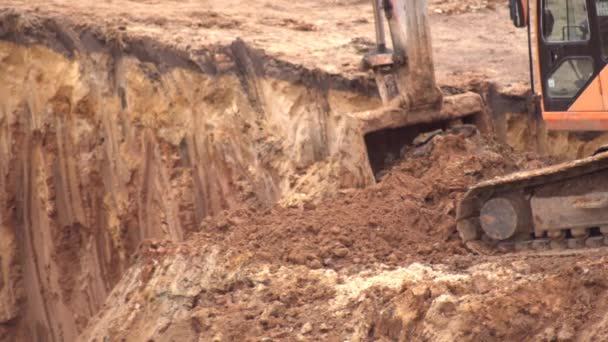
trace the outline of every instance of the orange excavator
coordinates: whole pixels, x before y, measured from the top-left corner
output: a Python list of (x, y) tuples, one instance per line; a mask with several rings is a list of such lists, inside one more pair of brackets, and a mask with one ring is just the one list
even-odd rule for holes
[[(531, 250), (596, 247), (608, 244), (608, 148), (602, 148), (590, 157), (544, 168), (521, 172), (482, 182), (470, 188), (457, 207), (457, 229), (463, 241), (472, 247), (492, 247), (491, 251)], [(528, 36), (533, 112), (542, 119), (549, 130), (588, 131), (608, 131), (608, 0), (509, 0), (511, 18), (516, 27), (527, 28)], [(479, 94), (467, 93), (443, 97), (435, 83), (426, 1), (422, 0), (373, 0), (376, 28), (376, 50), (364, 58), (364, 65), (373, 70), (383, 105), (380, 109), (355, 114), (363, 123), (364, 134), (383, 129), (401, 127), (434, 122), (461, 122), (483, 111), (483, 102)], [(387, 49), (384, 31), (384, 19), (388, 24), (393, 50)]]
[[(517, 173), (477, 184), (466, 193), (457, 210), (457, 228), (464, 242), (480, 242), (505, 251), (530, 249), (535, 250), (568, 248), (597, 247), (608, 244), (608, 154), (605, 146), (588, 158), (530, 171)], [(608, 0), (510, 0), (509, 5), (514, 26), (527, 28), (529, 47), (530, 75), (536, 110), (549, 130), (586, 131), (608, 131)]]

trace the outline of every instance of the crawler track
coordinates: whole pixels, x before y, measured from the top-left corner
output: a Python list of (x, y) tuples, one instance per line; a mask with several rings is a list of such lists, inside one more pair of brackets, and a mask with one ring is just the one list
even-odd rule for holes
[[(479, 245), (480, 243), (499, 252), (508, 252), (528, 250), (575, 249), (608, 245), (608, 153), (602, 152), (591, 157), (540, 169), (512, 174), (480, 183), (469, 189), (460, 203), (457, 212), (457, 228), (463, 241)], [(494, 205), (497, 209), (486, 206), (485, 213), (494, 209), (490, 214), (484, 214), (482, 208), (492, 199), (514, 199), (519, 205), (513, 205), (510, 212), (504, 213), (503, 207)], [(505, 222), (514, 228), (505, 234)], [(492, 230), (499, 226), (496, 235)]]

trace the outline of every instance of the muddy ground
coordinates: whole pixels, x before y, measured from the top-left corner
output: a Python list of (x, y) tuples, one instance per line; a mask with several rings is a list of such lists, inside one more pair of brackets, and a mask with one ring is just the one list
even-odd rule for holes
[(321, 341), (506, 341), (601, 341), (608, 338), (606, 250), (591, 250), (482, 256), (462, 245), (455, 230), (455, 207), (469, 186), (481, 180), (588, 154), (605, 136), (584, 137), (545, 132), (524, 113), (528, 65), (525, 32), (511, 27), (505, 2), (477, 0), (433, 0), (429, 2), (437, 80), (447, 93), (480, 91), (489, 106), (494, 131), (446, 130), (422, 146), (393, 146), (393, 154), (382, 155), (382, 170), (368, 164), (376, 148), (367, 144), (350, 113), (380, 106), (371, 75), (358, 69), (361, 56), (372, 49), (373, 29), (369, 1), (342, 0), (276, 1), (61, 1), (10, 0), (0, 3), (0, 334), (1, 340), (90, 341)]

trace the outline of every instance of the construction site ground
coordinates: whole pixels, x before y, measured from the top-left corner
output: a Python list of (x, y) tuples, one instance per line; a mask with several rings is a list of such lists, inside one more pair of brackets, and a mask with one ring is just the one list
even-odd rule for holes
[[(446, 130), (418, 148), (407, 144), (376, 176), (378, 183), (368, 184), (351, 175), (327, 173), (319, 161), (302, 165), (289, 160), (302, 157), (264, 141), (264, 157), (238, 171), (230, 168), (249, 157), (218, 143), (222, 138), (241, 145), (257, 145), (261, 139), (244, 140), (217, 133), (218, 150), (187, 153), (181, 149), (187, 139), (147, 148), (164, 139), (171, 142), (173, 117), (140, 115), (133, 125), (116, 128), (101, 119), (99, 126), (117, 135), (98, 139), (109, 159), (82, 152), (89, 132), (79, 125), (32, 120), (26, 123), (37, 128), (36, 134), (21, 136), (20, 120), (8, 121), (0, 133), (0, 169), (4, 174), (0, 234), (9, 234), (0, 249), (16, 248), (10, 267), (23, 264), (23, 275), (8, 266), (4, 250), (2, 288), (16, 289), (0, 295), (0, 337), (7, 341), (49, 335), (48, 341), (70, 340), (69, 335), (84, 341), (585, 341), (608, 340), (608, 248), (487, 255), (469, 249), (459, 240), (455, 224), (456, 205), (469, 186), (485, 179), (553, 163), (565, 156), (580, 154), (587, 148), (566, 135), (549, 150), (569, 150), (559, 157), (526, 148), (537, 144), (509, 144), (493, 135), (466, 130)], [(117, 35), (194, 55), (242, 39), (245, 44), (297, 70), (307, 70), (361, 84), (370, 84), (370, 74), (359, 69), (361, 57), (372, 50), (374, 37), (371, 4), (364, 0), (253, 1), (87, 0), (75, 1), (4, 0), (0, 5), (0, 37), (20, 30), (43, 42), (44, 33), (27, 31), (49, 18), (76, 31), (91, 27), (109, 37)], [(481, 84), (494, 84), (506, 98), (522, 95), (528, 87), (527, 33), (512, 26), (505, 0), (429, 0), (429, 7), (437, 81), (444, 90), (480, 89)], [(202, 194), (183, 195), (200, 183), (181, 181), (182, 163), (194, 165), (192, 154), (210, 161), (209, 176), (237, 173), (259, 175), (257, 161), (277, 168), (261, 183), (290, 189), (260, 194), (264, 186), (248, 188), (250, 179), (203, 185)], [(88, 241), (95, 241), (94, 223), (65, 225), (87, 233), (56, 233), (54, 225), (38, 218), (65, 210), (110, 230), (90, 259)], [(36, 241), (36, 231), (10, 232), (12, 215), (23, 206), (29, 226), (48, 226), (51, 232)], [(203, 87), (219, 89), (204, 98), (210, 107), (230, 97), (233, 86), (207, 82)], [(68, 151), (45, 141), (49, 137), (60, 139), (66, 131), (82, 140)], [(500, 132), (515, 141), (530, 139), (525, 121)], [(37, 49), (18, 54), (26, 61), (58, 61), (62, 59)], [(48, 279), (27, 270), (45, 267), (26, 265), (31, 255), (34, 261), (49, 255)], [(63, 185), (67, 197), (82, 191), (82, 210), (58, 200)], [(0, 60), (21, 76), (20, 62), (0, 48)], [(38, 108), (62, 108), (64, 87)], [(75, 117), (85, 117), (90, 102), (80, 101), (67, 109)], [(22, 161), (19, 146), (5, 141), (28, 142), (24, 151), (34, 150), (31, 165)], [(142, 91), (128, 100), (131, 107), (137, 97), (152, 101), (142, 111), (154, 112), (154, 96)], [(155, 215), (166, 210), (167, 202), (179, 202), (176, 217)], [(53, 177), (76, 179), (73, 187), (47, 181)], [(40, 82), (76, 78), (58, 71)], [(315, 96), (299, 98), (300, 108), (314, 107)], [(203, 133), (221, 126), (215, 121), (200, 125)], [(124, 195), (113, 204), (108, 188)], [(367, 108), (378, 105), (378, 100), (359, 100)], [(13, 103), (3, 98), (2, 116)], [(250, 126), (228, 133), (250, 134)], [(20, 169), (29, 166), (41, 170), (30, 174)], [(120, 101), (106, 102), (108, 108), (121, 107)], [(179, 93), (188, 87), (180, 88), (180, 74), (174, 80)], [(57, 153), (58, 165), (44, 158)], [(6, 18), (23, 17), (17, 26)], [(14, 185), (31, 177), (26, 188)], [(26, 286), (38, 276), (37, 288)], [(137, 240), (148, 233), (159, 238)], [(69, 152), (78, 156), (71, 167)], [(47, 182), (49, 191), (35, 191)], [(70, 167), (82, 175), (70, 177)], [(231, 197), (229, 189), (242, 191)], [(156, 179), (146, 171), (162, 174)], [(216, 163), (226, 155), (226, 164)], [(113, 213), (96, 216), (95, 211)]]
[[(271, 55), (294, 64), (348, 77), (363, 77), (368, 74), (360, 71), (362, 55), (370, 52), (374, 45), (373, 15), (368, 1), (354, 0), (321, 0), (297, 2), (281, 0), (275, 1), (245, 1), (239, 0), (217, 1), (192, 0), (182, 1), (90, 1), (27, 1), (11, 0), (3, 3), (2, 10), (39, 14), (72, 21), (79, 25), (125, 30), (130, 36), (148, 37), (179, 49), (193, 51), (215, 44), (228, 44), (239, 38)], [(508, 10), (504, 2), (493, 0), (430, 0), (429, 7), (437, 76), (441, 84), (445, 85), (461, 77), (489, 79), (506, 85), (527, 80), (527, 46), (525, 40), (525, 30), (517, 30), (508, 19)]]

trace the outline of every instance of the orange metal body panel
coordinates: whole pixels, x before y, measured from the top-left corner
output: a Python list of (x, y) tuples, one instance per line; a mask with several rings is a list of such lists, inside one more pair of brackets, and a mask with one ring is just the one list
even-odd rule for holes
[(588, 131), (608, 131), (608, 67), (605, 67), (600, 73), (584, 90), (566, 112), (545, 112), (543, 108), (542, 115), (548, 129), (553, 130)]
[(590, 84), (579, 96), (572, 105), (568, 108), (568, 112), (581, 112), (598, 111), (602, 111), (605, 109), (604, 102), (602, 94), (602, 86), (600, 77), (596, 77)]
[(608, 131), (608, 112), (597, 111), (599, 112), (543, 112), (543, 119), (546, 125), (549, 130), (589, 131)]
[(570, 112), (578, 112), (582, 111), (589, 112), (593, 112), (604, 111), (608, 109), (608, 67), (604, 67), (599, 74), (579, 96), (567, 111)]

